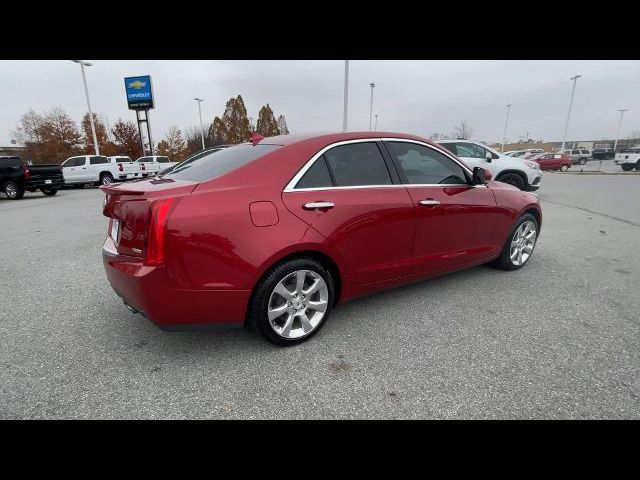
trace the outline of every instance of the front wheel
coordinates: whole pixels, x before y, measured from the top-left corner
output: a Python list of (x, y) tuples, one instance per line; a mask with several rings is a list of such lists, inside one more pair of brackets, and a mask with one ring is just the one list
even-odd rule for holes
[(638, 171), (640, 171), (640, 160), (638, 160), (635, 166), (635, 170)]
[(567, 165), (563, 165), (560, 167), (560, 171), (562, 172), (566, 172), (567, 171), (569, 167)]
[(41, 192), (47, 196), (53, 196), (57, 194), (58, 190), (54, 188), (45, 188), (41, 189)]
[(10, 200), (14, 200), (21, 199), (24, 195), (24, 189), (19, 186), (18, 184), (13, 181), (7, 181), (4, 186), (4, 192)]
[(538, 223), (535, 217), (530, 214), (526, 214), (518, 219), (501, 252), (500, 257), (493, 263), (497, 267), (508, 271), (520, 269), (527, 263), (533, 252), (537, 239)]
[(580, 158), (578, 162), (579, 165), (585, 165), (587, 162), (585, 158)]
[(632, 164), (622, 164), (621, 166), (623, 171), (625, 171), (625, 172), (633, 170), (636, 167)]
[(514, 186), (520, 190), (525, 190), (525, 182), (523, 178), (519, 175), (514, 173), (508, 173), (498, 177), (498, 181), (509, 184)]
[(325, 323), (331, 311), (334, 297), (334, 283), (331, 275), (323, 265), (311, 258), (298, 258), (281, 263), (275, 266), (257, 286), (253, 296), (250, 308), (248, 322), (252, 325), (269, 341), (280, 346), (294, 345), (307, 340), (317, 333)]

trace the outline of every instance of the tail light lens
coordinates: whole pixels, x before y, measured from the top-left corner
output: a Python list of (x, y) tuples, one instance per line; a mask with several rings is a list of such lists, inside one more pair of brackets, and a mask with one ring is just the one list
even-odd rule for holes
[(31, 173), (29, 169), (27, 168), (24, 169), (24, 174), (25, 178), (29, 178), (31, 177)]
[(119, 171), (122, 172), (123, 172), (123, 164), (121, 163), (119, 163), (118, 166)]
[(141, 163), (141, 170), (145, 171), (146, 170), (145, 163)]
[(152, 203), (150, 210), (150, 217), (147, 234), (147, 245), (145, 258), (143, 264), (149, 266), (153, 266), (164, 265), (165, 259), (166, 224), (172, 206), (174, 202), (174, 198), (166, 198), (168, 199), (157, 200)]

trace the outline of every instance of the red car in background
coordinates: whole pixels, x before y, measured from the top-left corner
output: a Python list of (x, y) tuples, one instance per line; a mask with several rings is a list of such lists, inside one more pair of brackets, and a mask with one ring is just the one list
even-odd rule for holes
[(565, 154), (551, 153), (540, 153), (531, 155), (525, 157), (526, 160), (534, 161), (539, 164), (541, 170), (556, 170), (565, 171), (572, 167), (571, 157)]
[(102, 253), (108, 281), (130, 310), (141, 313), (164, 329), (210, 324), (252, 325), (272, 343), (289, 346), (312, 337), (324, 324), (334, 306), (357, 296), (489, 262), (507, 271), (522, 268), (532, 254), (541, 225), (541, 207), (537, 196), (500, 182), (487, 181), (491, 177), (480, 166), (471, 170), (449, 151), (421, 137), (393, 133), (369, 132), (306, 136), (278, 136), (227, 147), (176, 166), (172, 171), (152, 179), (100, 187), (106, 195), (103, 213), (110, 219)]

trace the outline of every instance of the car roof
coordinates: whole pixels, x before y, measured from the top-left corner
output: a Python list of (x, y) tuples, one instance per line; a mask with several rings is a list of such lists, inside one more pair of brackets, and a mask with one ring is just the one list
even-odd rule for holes
[(308, 133), (281, 135), (270, 137), (266, 137), (257, 144), (286, 146), (303, 142), (314, 142), (321, 141), (327, 144), (350, 140), (363, 139), (396, 138), (420, 141), (437, 147), (439, 143), (417, 135), (394, 132), (374, 131), (362, 131), (358, 132), (320, 133)]

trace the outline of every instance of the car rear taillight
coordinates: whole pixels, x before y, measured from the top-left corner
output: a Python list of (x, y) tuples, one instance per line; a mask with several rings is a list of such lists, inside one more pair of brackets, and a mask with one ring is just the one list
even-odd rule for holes
[(123, 164), (121, 163), (119, 163), (118, 166), (119, 171), (122, 172), (123, 172), (124, 168), (123, 170)]
[(166, 223), (172, 206), (174, 202), (174, 198), (166, 198), (168, 199), (156, 200), (151, 205), (150, 212), (150, 216), (147, 233), (147, 237), (146, 254), (143, 263), (148, 266), (154, 266), (163, 265), (165, 260)]
[(25, 178), (29, 178), (31, 177), (31, 173), (29, 169), (27, 168), (24, 169), (24, 174)]
[(146, 170), (145, 165), (145, 163), (141, 163), (141, 170), (144, 171)]

